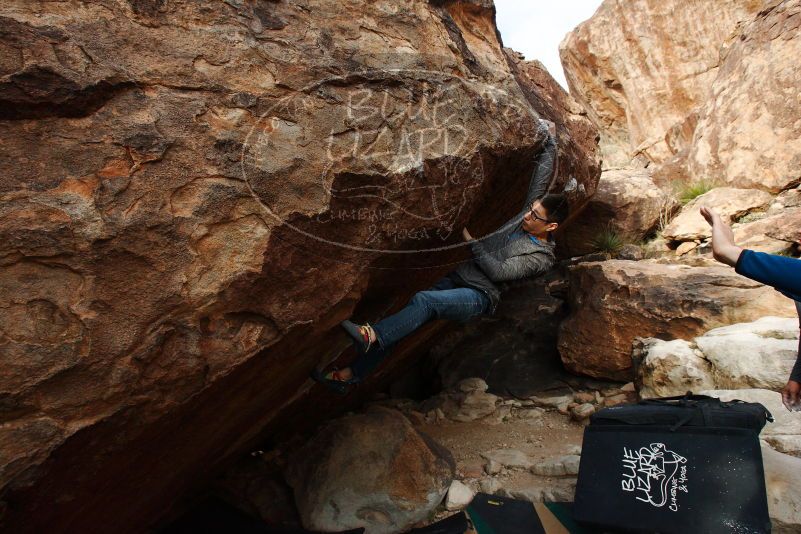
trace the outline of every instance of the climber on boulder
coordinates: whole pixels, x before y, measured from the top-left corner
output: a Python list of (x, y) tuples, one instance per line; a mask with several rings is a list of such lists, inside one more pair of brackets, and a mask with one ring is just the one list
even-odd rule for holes
[[(712, 227), (712, 238), (713, 256), (717, 261), (733, 267), (737, 273), (774, 288), (786, 296), (794, 300), (799, 317), (799, 324), (801, 328), (801, 260), (744, 249), (735, 245), (733, 232), (715, 211), (705, 206), (701, 206), (700, 213)], [(782, 391), (782, 402), (789, 411), (801, 411), (801, 339), (800, 339), (797, 359), (791, 372), (788, 382)]]
[(427, 290), (416, 293), (402, 310), (371, 325), (345, 321), (341, 324), (357, 349), (358, 357), (350, 367), (323, 372), (316, 368), (311, 377), (339, 393), (347, 393), (348, 386), (362, 381), (388, 354), (394, 345), (432, 319), (445, 319), (465, 321), (480, 314), (493, 314), (501, 297), (497, 283), (539, 275), (550, 269), (555, 262), (553, 232), (567, 219), (569, 209), (566, 198), (560, 194), (548, 194), (544, 196), (552, 177), (557, 154), (556, 140), (548, 131), (546, 122), (540, 121), (541, 132), (546, 136), (544, 148), (536, 159), (523, 209), (499, 229), (483, 239), (475, 240), (466, 228), (462, 230), (463, 239), (470, 243), (473, 258), (463, 263)]

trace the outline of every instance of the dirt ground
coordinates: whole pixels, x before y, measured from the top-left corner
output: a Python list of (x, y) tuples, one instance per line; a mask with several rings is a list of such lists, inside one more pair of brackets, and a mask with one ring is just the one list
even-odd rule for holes
[[(486, 462), (479, 454), (490, 450), (506, 448), (521, 450), (535, 462), (568, 454), (574, 446), (581, 446), (584, 424), (575, 422), (554, 410), (545, 412), (540, 418), (530, 420), (518, 418), (513, 415), (507, 420), (496, 424), (490, 424), (483, 420), (467, 422), (456, 422), (448, 420), (423, 424), (417, 427), (452, 452), (457, 464), (457, 475), (460, 479), (467, 478), (484, 478), (483, 467)], [(506, 477), (502, 475), (497, 478), (511, 482), (525, 472), (521, 470), (510, 470)]]
[[(416, 427), (452, 452), (457, 468), (456, 478), (477, 492), (481, 491), (480, 482), (495, 478), (498, 488), (494, 493), (537, 501), (540, 489), (559, 490), (572, 496), (576, 478), (572, 476), (564, 477), (550, 477), (538, 476), (523, 468), (503, 468), (498, 474), (490, 475), (485, 471), (486, 460), (480, 453), (498, 449), (515, 449), (524, 453), (533, 463), (577, 453), (582, 441), (584, 423), (575, 422), (568, 416), (551, 409), (534, 418), (526, 418), (526, 411), (542, 411), (532, 406), (515, 408), (504, 418), (491, 416), (487, 419), (464, 422), (446, 420), (419, 423)], [(446, 509), (443, 503), (429, 520), (418, 526), (424, 526), (456, 513)]]

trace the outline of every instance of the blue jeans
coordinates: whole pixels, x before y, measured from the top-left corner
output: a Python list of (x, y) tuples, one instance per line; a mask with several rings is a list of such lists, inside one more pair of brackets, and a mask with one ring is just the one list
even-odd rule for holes
[(444, 277), (428, 290), (416, 293), (405, 308), (373, 325), (378, 341), (366, 354), (360, 356), (351, 366), (354, 376), (359, 379), (363, 379), (388, 355), (391, 348), (399, 341), (432, 319), (446, 319), (464, 321), (486, 312), (492, 306), (489, 298), (481, 291), (471, 288), (456, 286), (450, 278)]

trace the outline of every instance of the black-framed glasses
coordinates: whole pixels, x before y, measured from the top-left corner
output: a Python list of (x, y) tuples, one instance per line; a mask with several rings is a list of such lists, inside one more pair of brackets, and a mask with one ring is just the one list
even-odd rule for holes
[(546, 223), (546, 224), (551, 222), (549, 220), (538, 215), (534, 209), (535, 208), (531, 208), (529, 211), (529, 215), (536, 220), (542, 221), (542, 222)]

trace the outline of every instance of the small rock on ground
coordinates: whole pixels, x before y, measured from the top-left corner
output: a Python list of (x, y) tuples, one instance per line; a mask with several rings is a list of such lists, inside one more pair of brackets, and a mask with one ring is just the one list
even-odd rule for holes
[(498, 449), (481, 453), (481, 456), (490, 462), (494, 461), (506, 467), (527, 469), (531, 467), (532, 463), (531, 459), (524, 453), (515, 449)]
[(500, 489), (499, 495), (533, 502), (573, 502), (575, 493), (575, 479), (564, 479), (564, 482), (556, 484), (553, 482), (544, 482), (540, 485), (531, 485), (524, 488), (516, 489)]
[(484, 380), (480, 378), (467, 378), (462, 380), (458, 383), (457, 388), (460, 391), (466, 393), (474, 392), (475, 391), (486, 392), (488, 388), (488, 384)]
[(519, 410), (514, 414), (520, 419), (527, 420), (536, 419), (540, 419), (545, 411), (540, 408), (530, 408), (528, 409), (523, 409)]
[(585, 403), (573, 408), (570, 412), (572, 418), (577, 421), (581, 421), (586, 419), (590, 417), (595, 411), (595, 407), (589, 403)]
[(529, 397), (537, 406), (549, 408), (557, 408), (561, 405), (568, 404), (573, 401), (573, 395), (563, 395), (559, 396), (543, 397), (535, 396)]
[(446, 497), (446, 509), (452, 511), (462, 509), (468, 505), (472, 500), (474, 496), (473, 490), (468, 486), (458, 480), (454, 480), (451, 484)]
[(604, 406), (609, 407), (616, 406), (628, 403), (629, 399), (628, 395), (624, 393), (622, 393), (615, 395), (611, 396), (604, 399)]
[(502, 490), (502, 486), (501, 482), (497, 479), (493, 477), (487, 477), (489, 478), (482, 479), (480, 483), (480, 492), (488, 494), (495, 494)]
[(560, 457), (551, 459), (535, 464), (531, 467), (531, 472), (541, 476), (573, 476), (577, 475), (580, 461), (580, 456), (576, 455), (567, 455)]

